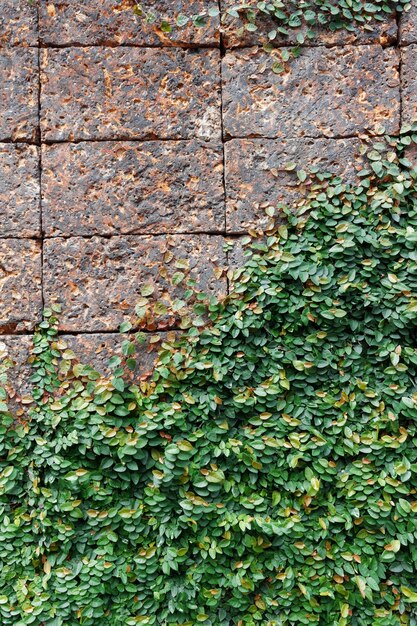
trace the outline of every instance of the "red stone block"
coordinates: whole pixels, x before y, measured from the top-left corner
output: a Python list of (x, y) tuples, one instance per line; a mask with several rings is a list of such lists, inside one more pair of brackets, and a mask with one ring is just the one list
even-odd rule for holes
[(71, 332), (83, 330), (93, 332), (116, 330), (121, 322), (131, 318), (144, 285), (153, 285), (155, 298), (159, 298), (167, 292), (174, 297), (182, 296), (184, 288), (180, 286), (175, 289), (165, 276), (165, 272), (171, 277), (180, 270), (182, 258), (190, 269), (189, 275), (196, 280), (199, 287), (206, 293), (224, 293), (226, 289), (224, 278), (217, 278), (215, 269), (224, 267), (226, 259), (223, 249), (223, 238), (219, 236), (198, 236), (174, 235), (169, 237), (165, 236), (117, 236), (109, 238), (94, 237), (87, 239), (76, 237), (66, 239), (56, 238), (46, 240), (44, 246), (44, 285), (46, 306), (55, 301), (62, 303), (63, 311), (60, 319), (62, 329)]
[[(28, 396), (33, 394), (33, 385), (30, 379), (34, 372), (30, 362), (32, 359), (33, 335), (0, 335), (0, 374), (7, 373), (7, 381), (5, 386), (9, 396), (8, 406), (10, 410), (23, 409), (19, 400), (24, 399), (23, 408), (27, 405)], [(68, 350), (73, 351), (75, 357), (73, 363), (78, 362), (91, 367), (104, 376), (111, 376), (112, 370), (109, 366), (110, 357), (120, 356), (123, 360), (122, 345), (127, 339), (132, 340), (128, 335), (117, 333), (100, 334), (60, 335), (51, 345), (62, 353)], [(136, 350), (132, 357), (136, 362), (136, 368), (132, 370), (126, 370), (126, 375), (134, 382), (138, 382), (139, 377), (150, 375), (158, 356), (159, 351), (175, 340), (179, 333), (173, 332), (163, 332), (159, 333), (143, 333), (142, 341), (136, 341)], [(57, 359), (56, 366), (61, 365)]]
[(204, 28), (197, 28), (190, 24), (183, 28), (174, 27), (171, 33), (164, 32), (160, 27), (163, 20), (174, 26), (175, 19), (179, 14), (198, 15), (214, 5), (212, 0), (147, 0), (141, 3), (148, 15), (154, 14), (155, 20), (152, 24), (136, 16), (134, 10), (137, 3), (133, 0), (76, 0), (40, 0), (40, 30), (42, 42), (47, 45), (121, 45), (126, 44), (160, 46), (183, 45), (219, 45), (219, 21), (218, 17), (210, 18)]
[(218, 50), (199, 51), (178, 49), (114, 48), (93, 47), (42, 50), (42, 87), (41, 127), (44, 140), (123, 139), (186, 139), (197, 138), (206, 140), (220, 138), (220, 54)]
[(303, 49), (299, 58), (292, 60), (286, 73), (274, 74), (271, 56), (256, 48), (228, 52), (223, 60), (223, 76), (224, 88), (223, 97), (224, 127), (226, 137), (262, 137), (276, 138), (307, 137), (344, 137), (363, 132), (378, 134), (383, 132), (394, 133), (398, 131), (400, 122), (399, 65), (398, 53), (394, 48), (383, 49), (377, 45), (336, 47), (328, 49), (320, 47)]
[[(109, 361), (111, 357), (117, 356), (123, 359), (122, 346), (123, 342), (130, 339), (128, 335), (117, 333), (95, 334), (62, 335), (59, 339), (61, 346), (64, 341), (68, 349), (73, 351), (77, 360), (83, 364), (91, 366), (100, 373), (106, 375), (110, 375)], [(158, 355), (158, 351), (164, 341), (173, 341), (176, 335), (174, 332), (168, 333), (162, 332), (158, 334), (154, 333), (143, 333), (143, 343), (137, 343), (136, 351), (132, 356), (136, 361), (136, 367), (131, 374), (134, 379), (151, 372)]]
[(23, 412), (24, 408), (20, 403), (22, 396), (31, 396), (33, 390), (33, 386), (30, 381), (33, 371), (28, 363), (33, 344), (33, 340), (32, 336), (26, 335), (0, 335), (0, 373), (7, 376), (5, 383), (0, 384), (6, 389), (8, 396), (7, 403), (9, 410), (15, 414), (18, 412)]
[(31, 237), (40, 236), (40, 201), (38, 155), (38, 147), (23, 144), (0, 144), (0, 202), (2, 209), (2, 236)]
[(75, 144), (58, 144), (43, 147), (43, 224), (47, 235), (69, 235), (161, 233), (190, 232), (223, 230), (225, 222), (225, 207), (223, 181), (223, 153), (221, 144), (211, 144), (193, 140), (176, 142), (90, 142)]
[(417, 122), (417, 69), (416, 65), (417, 61), (417, 45), (413, 44), (401, 50), (402, 60), (402, 121), (406, 124), (412, 124)]
[(355, 167), (360, 169), (363, 165), (358, 157), (360, 141), (356, 139), (309, 139), (302, 138), (285, 140), (251, 139), (234, 139), (225, 144), (225, 163), (227, 198), (227, 232), (244, 232), (251, 228), (264, 228), (270, 220), (265, 212), (266, 207), (275, 207), (280, 203), (293, 208), (306, 193), (306, 189), (298, 185), (296, 173), (287, 169), (288, 164), (293, 163), (300, 169), (307, 170), (317, 166), (321, 172), (327, 172), (342, 176), (346, 182), (353, 182)]
[[(331, 26), (320, 27), (316, 25), (311, 29), (315, 36), (311, 39), (306, 38), (308, 28), (304, 26), (296, 29), (288, 28), (288, 35), (279, 34), (273, 41), (274, 45), (300, 45), (299, 35), (304, 35), (305, 41), (301, 44), (320, 46), (337, 46), (379, 43), (384, 46), (394, 44), (397, 38), (397, 27), (395, 15), (384, 15), (383, 21), (372, 21), (364, 26), (359, 24), (351, 30), (341, 29), (337, 30)], [(271, 42), (267, 34), (277, 28), (277, 21), (259, 12), (256, 21), (259, 30), (253, 32), (246, 30), (245, 26), (248, 22), (244, 11), (240, 11), (240, 19), (226, 15), (226, 9), (234, 7), (239, 4), (236, 0), (221, 0), (224, 17), (222, 21), (223, 41), (227, 48), (261, 45)], [(256, 7), (258, 0), (243, 3)]]
[(0, 239), (0, 334), (7, 334), (32, 329), (40, 321), (42, 310), (41, 275), (41, 250), (39, 242), (26, 239)]
[(31, 3), (27, 0), (2, 0), (0, 14), (0, 46), (20, 45), (29, 46), (36, 46), (38, 42), (37, 21), (37, 8), (35, 4)]
[(38, 95), (39, 91), (38, 68), (38, 50), (34, 48), (2, 48), (0, 54), (0, 141), (9, 140), (17, 141), (21, 140), (28, 141), (33, 141), (37, 139), (38, 117)]
[(412, 43), (417, 43), (417, 7), (415, 3), (411, 3), (409, 11), (402, 13), (400, 19), (400, 45), (406, 45)]

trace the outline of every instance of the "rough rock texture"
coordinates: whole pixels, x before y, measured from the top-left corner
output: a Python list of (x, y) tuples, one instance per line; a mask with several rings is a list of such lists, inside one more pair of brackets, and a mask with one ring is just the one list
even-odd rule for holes
[(36, 5), (28, 2), (28, 0), (2, 0), (0, 14), (0, 46), (17, 45), (36, 46), (38, 41), (37, 26), (37, 10)]
[(284, 140), (252, 139), (234, 139), (225, 144), (225, 167), (227, 198), (227, 232), (245, 232), (249, 228), (265, 226), (269, 221), (264, 208), (280, 204), (295, 203), (306, 193), (305, 188), (297, 185), (297, 177), (294, 171), (290, 171), (285, 167), (290, 163), (295, 163), (298, 169), (308, 169), (317, 165), (320, 171), (343, 175), (345, 180), (354, 180), (354, 164), (360, 169), (361, 164), (357, 157), (360, 144), (358, 139), (306, 139)]
[[(184, 259), (189, 261), (192, 276), (203, 290), (210, 293), (226, 291), (224, 280), (215, 280), (213, 268), (225, 266), (222, 237), (212, 236), (177, 236), (169, 237), (162, 236), (156, 237), (115, 236), (108, 239), (97, 237), (86, 239), (76, 237), (67, 239), (57, 238), (46, 240), (44, 247), (44, 284), (46, 305), (58, 300), (64, 306), (61, 321), (62, 329), (70, 331), (89, 331), (116, 330), (122, 321), (131, 317), (144, 285), (150, 283), (155, 286), (155, 297), (162, 295), (165, 288), (172, 294), (181, 294), (182, 288), (174, 289), (163, 275), (165, 269), (171, 277), (177, 270), (175, 260)], [(163, 261), (165, 253), (172, 253), (173, 260), (165, 266)]]
[(43, 147), (43, 222), (46, 235), (73, 235), (217, 231), (225, 229), (225, 209), (223, 179), (223, 153), (221, 144), (214, 145), (193, 140), (176, 142), (115, 142), (68, 144), (58, 144)]
[(244, 265), (252, 253), (247, 246), (242, 244), (242, 238), (229, 239), (230, 244), (227, 256), (229, 270), (227, 275), (229, 280), (229, 289), (233, 291), (236, 276), (241, 275), (244, 271)]
[(2, 222), (1, 227), (2, 236), (31, 237), (40, 235), (40, 192), (38, 164), (38, 147), (23, 144), (0, 144), (0, 201)]
[(415, 3), (411, 3), (411, 7), (409, 11), (402, 14), (400, 20), (400, 41), (401, 45), (413, 43), (417, 43), (417, 7)]
[(42, 308), (41, 287), (41, 251), (39, 242), (31, 240), (19, 239), (0, 239), (0, 335), (32, 329), (40, 321)]
[(5, 387), (8, 394), (8, 405), (10, 410), (17, 411), (22, 408), (19, 404), (21, 397), (31, 395), (32, 391), (32, 386), (30, 382), (30, 378), (33, 372), (28, 362), (32, 345), (32, 336), (24, 335), (0, 335), (0, 373), (7, 372), (7, 383)]
[(0, 48), (0, 141), (9, 140), (17, 141), (21, 140), (34, 141), (37, 136), (38, 114), (38, 51), (33, 48)]
[(213, 5), (212, 0), (151, 0), (141, 3), (148, 13), (153, 13), (159, 18), (151, 25), (143, 19), (138, 19), (133, 11), (136, 4), (135, 0), (40, 0), (40, 29), (41, 41), (46, 44), (71, 45), (75, 44), (88, 45), (116, 45), (123, 44), (154, 45), (193, 44), (216, 45), (219, 41), (218, 18), (211, 18), (206, 27), (200, 29), (190, 26), (183, 28), (174, 28), (171, 33), (165, 33), (159, 29), (162, 18), (174, 23), (173, 18), (182, 13), (189, 15), (199, 14)]
[[(340, 45), (378, 43), (385, 46), (396, 42), (397, 28), (395, 15), (385, 17), (383, 22), (376, 21), (369, 25), (371, 30), (356, 27), (352, 32), (344, 29), (334, 30), (327, 27), (319, 29), (315, 26), (314, 31), (316, 35), (313, 39), (306, 40), (307, 45)], [(226, 47), (242, 47), (258, 45), (269, 42), (267, 34), (276, 28), (276, 23), (273, 19), (260, 15), (257, 20), (258, 31), (250, 32), (244, 29), (245, 24), (247, 21), (244, 17), (244, 12), (241, 12), (241, 19), (226, 17), (223, 25), (223, 41)], [(288, 36), (280, 35), (274, 40), (274, 45), (299, 45), (297, 34), (306, 34), (307, 28), (303, 27), (299, 29), (290, 29)], [(235, 0), (221, 0), (223, 10), (242, 4), (256, 5), (256, 0), (249, 3), (240, 3)]]
[(406, 148), (405, 153), (405, 157), (412, 163), (414, 167), (417, 167), (417, 146), (414, 144), (412, 144)]
[(175, 49), (119, 48), (92, 47), (43, 50), (41, 75), (42, 85), (42, 137), (47, 140), (118, 139), (189, 139), (194, 138), (211, 139), (220, 137), (220, 81), (219, 70), (220, 54), (218, 50), (199, 51)]
[[(372, 134), (384, 127), (387, 132), (393, 133), (399, 130), (400, 112), (398, 54), (395, 49), (382, 49), (379, 45), (324, 49), (320, 48), (307, 48), (299, 58), (291, 62), (290, 72), (276, 75), (272, 70), (271, 57), (259, 49), (238, 50), (227, 53), (223, 60), (223, 75), (224, 87), (223, 106), (225, 135), (232, 137), (260, 136), (269, 137), (320, 136), (341, 137), (366, 131)], [(264, 72), (259, 72), (259, 64), (264, 64)]]
[[(33, 346), (33, 337), (29, 335), (0, 335), (0, 373), (7, 371), (8, 382), (6, 386), (11, 407), (17, 407), (22, 396), (31, 395), (33, 390), (30, 379), (32, 372), (29, 360), (31, 356), (31, 350)], [(122, 356), (122, 344), (126, 336), (116, 333), (107, 333), (105, 334), (64, 335), (59, 336), (58, 341), (61, 350), (68, 349), (73, 351), (77, 361), (92, 367), (102, 374), (107, 375), (111, 374), (111, 370), (108, 365), (111, 356)], [(136, 369), (131, 372), (131, 378), (137, 382), (138, 378), (150, 374), (156, 359), (158, 350), (165, 341), (175, 341), (176, 332), (163, 332), (158, 334), (147, 333), (142, 344), (138, 345), (134, 357), (136, 361)]]
[[(79, 361), (94, 368), (99, 372), (106, 375), (111, 371), (108, 365), (109, 359), (113, 356), (122, 356), (122, 343), (129, 337), (116, 333), (108, 333), (104, 334), (64, 335), (60, 337), (74, 353)], [(132, 375), (135, 378), (146, 374), (151, 371), (155, 361), (158, 348), (161, 348), (161, 342), (175, 338), (175, 332), (165, 333), (163, 332), (159, 334), (146, 333), (144, 344), (138, 345), (136, 353), (132, 357), (136, 359), (137, 366)]]
[(417, 45), (414, 44), (407, 47), (403, 48), (401, 52), (402, 56), (402, 121), (406, 124), (411, 124), (417, 121)]

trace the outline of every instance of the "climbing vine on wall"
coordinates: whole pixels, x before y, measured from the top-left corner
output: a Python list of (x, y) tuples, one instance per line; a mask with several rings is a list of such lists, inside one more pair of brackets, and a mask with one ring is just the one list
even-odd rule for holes
[[(417, 623), (417, 384), (417, 170), (411, 165), (417, 129), (409, 128), (397, 139), (386, 138), (370, 148), (356, 185), (320, 173), (298, 172), (306, 197), (296, 214), (288, 207), (278, 212), (282, 219), (261, 239), (248, 243), (246, 264), (233, 275), (233, 291), (226, 299), (205, 301), (207, 326), (193, 325), (175, 341), (163, 343), (152, 377), (134, 379), (135, 356), (142, 336), (125, 325), (124, 357), (111, 359), (112, 374), (106, 378), (76, 360), (57, 334), (56, 310), (48, 310), (35, 338), (32, 354), (32, 396), (19, 409), (7, 403), (13, 376), (2, 372), (0, 459), (0, 612), (2, 625), (83, 626), (178, 625), (263, 625), (390, 626)], [(139, 304), (137, 324), (145, 328), (155, 307), (150, 289)]]
[[(345, 30), (352, 31), (359, 27), (371, 29), (375, 21), (383, 21), (395, 11), (399, 13), (412, 7), (410, 0), (374, 0), (370, 2), (362, 0), (295, 0), (253, 0), (238, 3), (229, 0), (223, 3), (222, 19), (226, 22), (244, 19), (243, 31), (255, 32), (259, 30), (272, 42), (289, 36), (291, 32), (297, 31), (296, 38), (300, 44), (315, 37), (318, 29), (325, 27), (332, 30)], [(201, 13), (192, 15), (181, 13), (169, 16), (160, 15), (147, 7), (145, 3), (136, 2), (135, 14), (151, 23), (155, 23), (164, 31), (168, 33), (175, 27), (183, 27), (190, 23), (197, 27), (205, 27), (209, 18), (218, 16), (220, 12), (219, 2), (213, 1), (213, 5)]]
[(237, 3), (232, 0), (226, 0), (220, 3), (213, 0), (212, 6), (197, 14), (180, 13), (173, 15), (161, 15), (145, 3), (136, 2), (134, 9), (136, 15), (168, 35), (175, 29), (191, 25), (197, 28), (205, 28), (211, 19), (219, 17), (222, 31), (226, 34), (226, 42), (231, 33), (233, 45), (238, 45), (239, 40), (245, 42), (245, 37), (256, 34), (255, 43), (262, 43), (265, 50), (273, 55), (272, 70), (278, 74), (289, 71), (289, 62), (301, 55), (302, 49), (299, 45), (320, 38), (324, 32), (338, 31), (355, 32), (374, 31), (377, 24), (394, 15), (398, 16), (411, 8), (411, 2), (407, 0), (378, 0), (371, 2), (360, 0), (277, 0), (253, 0)]

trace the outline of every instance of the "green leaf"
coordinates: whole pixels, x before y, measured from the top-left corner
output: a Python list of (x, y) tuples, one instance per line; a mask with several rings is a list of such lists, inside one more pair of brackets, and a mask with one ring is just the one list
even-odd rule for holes
[(154, 293), (155, 289), (154, 285), (153, 285), (149, 283), (144, 285), (143, 285), (140, 291), (141, 295), (145, 297), (148, 296), (152, 295)]
[(183, 27), (189, 22), (189, 18), (187, 15), (183, 14), (178, 14), (177, 18), (176, 19), (176, 23), (178, 27)]
[(119, 328), (119, 332), (124, 333), (125, 333), (131, 330), (132, 328), (132, 324), (130, 321), (126, 321), (122, 323)]

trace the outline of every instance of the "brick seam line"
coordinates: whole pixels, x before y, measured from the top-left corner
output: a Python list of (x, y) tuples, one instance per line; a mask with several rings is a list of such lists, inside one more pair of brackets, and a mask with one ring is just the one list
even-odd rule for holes
[(400, 131), (403, 124), (403, 105), (402, 82), (402, 55), (401, 34), (401, 23), (402, 15), (398, 12), (396, 13), (397, 35), (397, 47), (399, 59), (398, 65), (399, 79), (399, 103), (400, 111), (399, 109), (400, 127)]
[(46, 235), (36, 237), (32, 236), (20, 237), (12, 235), (1, 236), (0, 240), (18, 241), (27, 240), (39, 242), (44, 241), (49, 241), (59, 239), (76, 239), (89, 240), (95, 237), (103, 239), (109, 240), (115, 237), (128, 237), (134, 239), (139, 239), (145, 237), (151, 237), (188, 236), (219, 236), (225, 238), (234, 238), (247, 236), (247, 230), (233, 230), (229, 231), (221, 230), (213, 230), (191, 231), (185, 230), (183, 231), (164, 231), (137, 233), (127, 232), (119, 232), (102, 234), (98, 232), (86, 235), (61, 234), (51, 235)]
[[(223, 171), (222, 178), (224, 194), (224, 231), (227, 232), (227, 217), (226, 204), (227, 198), (225, 160), (224, 130), (223, 111), (223, 65), (222, 61), (226, 51), (224, 45), (223, 37), (221, 28), (221, 24), (219, 25), (220, 47), (220, 61), (219, 65), (220, 83), (220, 114), (221, 136), (222, 147), (223, 163)], [(221, 5), (221, 0), (218, 0), (218, 7), (221, 15), (222, 6)], [(229, 293), (229, 287), (227, 284), (227, 293)]]
[(53, 146), (59, 144), (66, 144), (75, 145), (83, 143), (111, 143), (109, 142), (117, 143), (124, 142), (141, 144), (142, 143), (152, 143), (150, 142), (158, 143), (183, 142), (185, 143), (195, 141), (199, 141), (203, 144), (215, 143), (218, 140), (214, 139), (206, 141), (192, 136), (184, 138), (185, 137), (164, 137), (160, 138), (153, 136), (146, 138), (146, 134), (143, 138), (132, 137), (124, 135), (113, 135), (110, 137), (97, 138), (67, 139), (46, 139), (42, 140), (42, 145), (49, 146)]
[[(65, 330), (59, 329), (57, 333), (60, 336), (69, 336), (74, 337), (83, 336), (114, 335), (119, 335), (126, 338), (129, 336), (129, 333), (121, 333), (117, 327), (116, 329), (105, 329), (88, 331), (90, 330)], [(145, 328), (145, 329), (133, 326), (132, 331), (144, 333), (146, 335), (153, 336), (157, 334), (173, 332), (187, 332), (185, 330), (175, 326), (167, 328), (150, 330)], [(9, 332), (5, 333), (0, 333), (0, 341), (5, 337), (34, 337), (37, 331), (25, 330), (19, 330), (12, 333)]]
[(84, 235), (79, 234), (75, 235), (70, 234), (44, 235), (43, 239), (49, 241), (59, 239), (70, 239), (89, 240), (95, 237), (98, 237), (102, 239), (110, 240), (116, 237), (127, 237), (139, 240), (142, 238), (160, 238), (183, 235), (200, 237), (205, 236), (229, 236), (229, 233), (223, 230), (205, 230), (201, 231), (191, 230), (192, 231), (186, 230), (182, 231), (163, 231), (139, 233), (120, 232), (103, 234), (99, 233)]
[(38, 124), (37, 128), (38, 150), (38, 162), (39, 184), (39, 217), (40, 239), (40, 275), (41, 283), (40, 287), (41, 291), (41, 316), (42, 318), (45, 303), (44, 292), (44, 255), (43, 220), (42, 191), (42, 146), (41, 123), (41, 60), (40, 37), (40, 7), (38, 2), (37, 5), (37, 30), (38, 44), (37, 48), (38, 68)]
[(70, 234), (60, 233), (51, 235), (33, 236), (20, 237), (15, 235), (9, 235), (1, 236), (0, 240), (19, 241), (24, 240), (28, 240), (40, 242), (41, 240), (48, 241), (58, 239), (77, 239), (88, 240), (95, 237), (109, 240), (115, 237), (122, 237), (126, 236), (138, 239), (145, 237), (164, 237), (184, 235), (193, 236), (228, 236), (234, 234), (221, 230), (216, 230), (204, 230), (198, 231), (194, 230), (168, 231), (142, 232), (143, 233), (125, 232), (103, 233), (97, 232), (90, 234)]
[[(223, 232), (217, 233), (222, 236), (224, 241), (223, 246), (227, 243), (228, 232), (227, 231), (227, 196), (226, 173), (225, 148), (224, 120), (223, 113), (223, 58), (226, 54), (226, 50), (224, 43), (221, 25), (221, 19), (219, 22), (219, 47), (220, 51), (219, 68), (220, 98), (220, 125), (222, 149), (222, 162), (223, 164), (222, 179), (224, 204), (223, 205), (224, 214), (223, 219)], [(226, 273), (225, 277), (226, 285), (226, 294), (230, 295), (230, 282), (228, 277), (229, 261), (229, 253), (227, 249), (225, 253), (226, 267)], [(220, 16), (222, 12), (222, 0), (217, 0), (217, 1)], [(208, 233), (206, 234), (210, 235), (213, 233)]]
[[(65, 139), (46, 139), (42, 141), (42, 145), (49, 146), (64, 144), (77, 145), (83, 143), (116, 143), (125, 142), (141, 144), (143, 143), (184, 142), (199, 141), (196, 137), (185, 138), (178, 138), (174, 136), (167, 138), (159, 138), (155, 137), (149, 138), (133, 138), (123, 135), (113, 137), (75, 139), (71, 140)], [(371, 139), (378, 136), (364, 130), (359, 133), (348, 133), (341, 135), (326, 135), (322, 134), (316, 135), (303, 135), (301, 139), (325, 139), (337, 141), (364, 137), (366, 139)], [(282, 140), (282, 136), (270, 136), (266, 137), (263, 135), (255, 133), (249, 133), (246, 135), (225, 135), (222, 139), (222, 143), (227, 143), (232, 140), (255, 139), (260, 139), (268, 141)], [(9, 140), (0, 142), (1, 143), (22, 143), (21, 141), (15, 142)], [(298, 138), (297, 136), (292, 136), (287, 139), (293, 139)], [(40, 145), (37, 142), (33, 145)], [(203, 144), (205, 140), (200, 140)]]
[[(172, 142), (189, 142), (194, 140), (194, 137), (188, 138), (178, 138), (174, 136), (167, 138), (158, 138), (154, 137), (148, 138), (133, 138), (123, 135), (94, 139), (95, 138), (73, 139), (75, 140), (61, 139), (36, 141), (21, 139), (17, 140), (7, 139), (0, 140), (0, 145), (17, 145), (21, 144), (39, 146), (52, 146), (60, 144), (66, 144), (77, 145), (83, 143), (107, 143), (112, 142), (116, 143), (121, 142), (138, 143), (136, 144), (155, 142), (155, 143)], [(371, 139), (378, 137), (378, 136), (365, 131), (358, 133), (348, 133), (344, 135), (303, 135), (302, 139), (309, 139), (313, 140), (320, 139), (326, 139), (335, 141), (358, 138)], [(254, 139), (270, 140), (273, 141), (282, 139), (282, 136), (270, 136), (266, 137), (256, 133), (249, 133), (246, 135), (227, 135), (222, 138), (222, 143), (227, 143), (233, 140)]]
[[(101, 47), (102, 48), (128, 48), (149, 49), (166, 50), (173, 49), (196, 50), (202, 49), (207, 50), (217, 50), (223, 46), (227, 51), (250, 49), (248, 48), (258, 47), (262, 48), (262, 44), (248, 44), (224, 46), (224, 43), (219, 45), (206, 44), (202, 43), (196, 44), (181, 44), (165, 45), (125, 43), (121, 44), (105, 43), (84, 44), (77, 42), (67, 44), (48, 44), (40, 43), (40, 49), (51, 50), (55, 50), (77, 48), (85, 49)], [(300, 49), (321, 48), (334, 48), (343, 47), (348, 45), (356, 47), (371, 45), (381, 45), (382, 48), (396, 47), (398, 43), (394, 41), (383, 45), (379, 41), (369, 42), (340, 43), (342, 42), (320, 44), (314, 43), (304, 43), (299, 45)], [(297, 47), (293, 44), (283, 42), (276, 46), (278, 48), (292, 48)], [(30, 47), (38, 47), (36, 46), (27, 46)]]
[(181, 44), (175, 43), (171, 45), (144, 44), (126, 43), (119, 44), (110, 42), (111, 43), (103, 43), (97, 42), (93, 44), (89, 44), (77, 42), (62, 44), (49, 44), (40, 42), (39, 48), (49, 50), (79, 48), (86, 48), (86, 49), (98, 47), (107, 48), (128, 48), (149, 49), (166, 50), (173, 49), (196, 50), (200, 49), (211, 50), (218, 50), (220, 46), (219, 45), (199, 43), (193, 44), (194, 43)]

